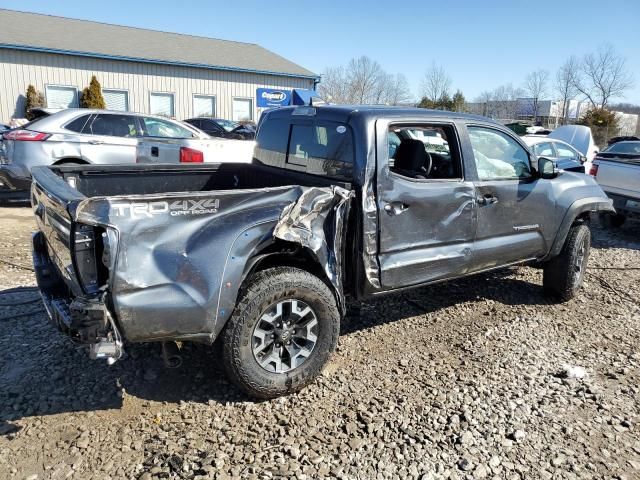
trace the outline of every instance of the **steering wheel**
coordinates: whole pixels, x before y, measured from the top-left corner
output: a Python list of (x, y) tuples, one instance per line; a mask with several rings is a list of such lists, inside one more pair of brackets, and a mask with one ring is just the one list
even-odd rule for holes
[(432, 170), (433, 165), (433, 161), (431, 156), (429, 152), (427, 150), (425, 145), (425, 150), (426, 156), (422, 169), (422, 174), (426, 177), (428, 177)]

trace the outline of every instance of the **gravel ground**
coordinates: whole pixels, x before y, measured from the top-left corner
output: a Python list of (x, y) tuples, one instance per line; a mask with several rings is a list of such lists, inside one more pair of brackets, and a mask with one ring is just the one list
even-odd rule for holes
[[(167, 371), (160, 362), (158, 345), (130, 346), (127, 358), (111, 367), (92, 360), (48, 325), (34, 289), (13, 290), (34, 285), (33, 272), (1, 263), (0, 272), (0, 478), (102, 479), (201, 478), (491, 478), (523, 479), (590, 478), (640, 478), (640, 325), (636, 285), (640, 279), (640, 224), (630, 224), (615, 233), (594, 229), (594, 245), (585, 287), (576, 300), (560, 305), (548, 303), (541, 291), (541, 270), (523, 267), (417, 290), (367, 303), (345, 320), (338, 351), (318, 382), (298, 394), (272, 401), (254, 402), (225, 381), (214, 349), (203, 346), (185, 346), (183, 368)], [(28, 208), (4, 208), (0, 210), (0, 260), (29, 266), (29, 233), (33, 225)]]

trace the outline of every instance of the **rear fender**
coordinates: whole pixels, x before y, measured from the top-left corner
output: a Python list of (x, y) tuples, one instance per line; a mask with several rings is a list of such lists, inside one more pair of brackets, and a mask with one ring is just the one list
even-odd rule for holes
[(340, 310), (344, 313), (345, 305), (343, 283), (343, 273), (346, 224), (352, 193), (339, 187), (331, 188), (306, 188), (297, 200), (284, 209), (277, 223), (269, 222), (249, 227), (236, 237), (226, 258), (216, 315), (215, 330), (216, 335), (220, 332), (231, 315), (236, 304), (241, 285), (259, 263), (269, 256), (283, 254), (282, 249), (264, 253), (275, 241), (285, 245), (302, 248), (324, 274), (334, 293)]

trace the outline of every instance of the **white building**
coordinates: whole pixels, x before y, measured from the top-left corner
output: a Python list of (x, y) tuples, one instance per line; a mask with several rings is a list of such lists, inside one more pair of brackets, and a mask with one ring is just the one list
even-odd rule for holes
[[(318, 75), (256, 44), (245, 43), (148, 30), (59, 17), (0, 9), (0, 122), (8, 123), (10, 119), (24, 117), (25, 96), (28, 85), (32, 84), (45, 98), (45, 106), (53, 108), (78, 107), (82, 91), (95, 74), (101, 84), (107, 107), (111, 109), (164, 115), (181, 119), (197, 116), (215, 116), (237, 120), (257, 120), (265, 102), (265, 98), (291, 100), (295, 89), (313, 90), (319, 79)], [(261, 88), (273, 94), (266, 96)]]

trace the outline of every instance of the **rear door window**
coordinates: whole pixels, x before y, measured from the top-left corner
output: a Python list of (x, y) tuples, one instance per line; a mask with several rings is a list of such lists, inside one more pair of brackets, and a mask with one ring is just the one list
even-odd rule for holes
[(64, 127), (64, 128), (73, 132), (79, 133), (83, 133), (83, 130), (88, 121), (91, 116), (90, 113), (86, 115), (82, 115), (68, 123)]
[(130, 115), (106, 114), (97, 114), (88, 129), (85, 129), (84, 133), (90, 133), (96, 135), (111, 136), (128, 138), (138, 136), (138, 130), (137, 123), (135, 117)]
[(578, 159), (580, 155), (578, 152), (569, 147), (568, 146), (556, 143), (557, 155), (560, 158), (571, 158)]
[(554, 151), (553, 146), (550, 142), (546, 142), (542, 143), (534, 145), (534, 151), (538, 157), (554, 157), (556, 156)]

